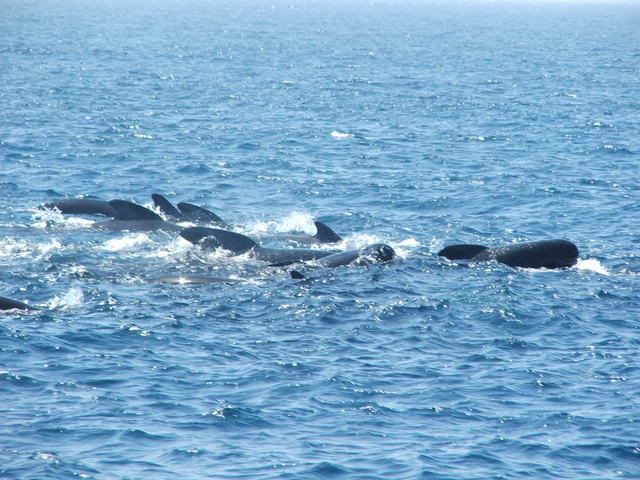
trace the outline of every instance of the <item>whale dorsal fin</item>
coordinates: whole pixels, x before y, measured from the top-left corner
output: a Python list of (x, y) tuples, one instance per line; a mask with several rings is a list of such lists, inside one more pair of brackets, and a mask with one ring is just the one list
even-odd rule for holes
[(204, 227), (191, 227), (181, 231), (180, 235), (191, 243), (197, 243), (205, 237), (213, 237), (219, 246), (224, 249), (232, 252), (237, 255), (245, 253), (252, 249), (259, 247), (257, 243), (248, 237), (244, 235), (224, 230)]
[(308, 278), (300, 272), (295, 270), (291, 270), (290, 273), (291, 278), (295, 280), (305, 280)]
[(14, 299), (0, 296), (0, 310), (15, 310), (13, 309), (22, 310), (32, 310), (36, 308), (29, 306), (29, 305)]
[(109, 202), (115, 213), (114, 219), (119, 220), (163, 220), (159, 215), (145, 207), (128, 201), (120, 200), (113, 200)]
[(170, 217), (177, 218), (181, 215), (179, 210), (171, 204), (172, 203), (163, 196), (157, 193), (153, 193), (151, 196), (155, 206), (164, 214)]
[(451, 260), (470, 259), (474, 258), (475, 256), (488, 250), (489, 248), (481, 245), (467, 244), (461, 244), (457, 245), (453, 245), (446, 247), (438, 252), (438, 256), (443, 256)]
[(211, 223), (223, 226), (227, 224), (218, 215), (202, 207), (188, 203), (182, 202), (177, 203), (181, 213), (185, 220), (192, 221), (197, 221), (207, 223)]
[(318, 232), (313, 236), (321, 243), (335, 243), (339, 242), (343, 239), (337, 234), (329, 227), (325, 224), (316, 220), (314, 223)]

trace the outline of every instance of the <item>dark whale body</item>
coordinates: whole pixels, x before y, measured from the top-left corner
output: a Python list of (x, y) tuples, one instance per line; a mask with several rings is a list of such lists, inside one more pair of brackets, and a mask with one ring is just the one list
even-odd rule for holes
[(9, 310), (35, 310), (35, 308), (28, 305), (24, 303), (7, 297), (0, 296), (0, 311)]
[(480, 245), (465, 244), (448, 246), (441, 250), (437, 255), (453, 260), (488, 261), (494, 260), (512, 267), (531, 268), (546, 268), (551, 269), (571, 267), (577, 263), (579, 252), (576, 245), (566, 240), (555, 239), (550, 240), (522, 243), (496, 248), (490, 248)]
[[(229, 230), (230, 227), (224, 220), (214, 213), (202, 207), (184, 202), (177, 203), (177, 209), (166, 197), (155, 192), (152, 197), (155, 206), (169, 219), (173, 221), (212, 225), (222, 229)], [(339, 242), (343, 239), (324, 223), (316, 221), (314, 223), (316, 227), (317, 233), (313, 235), (297, 234), (279, 234), (275, 235), (271, 234), (259, 237), (261, 240), (274, 241), (286, 241), (309, 245), (335, 243)]]
[(113, 200), (108, 202), (115, 212), (114, 219), (109, 221), (95, 223), (92, 227), (96, 229), (115, 231), (127, 230), (140, 231), (154, 231), (158, 230), (174, 232), (178, 232), (183, 228), (178, 225), (164, 221), (158, 214), (140, 205), (128, 201), (120, 200)]
[(103, 215), (109, 217), (115, 217), (116, 212), (115, 211), (108, 201), (95, 199), (83, 198), (69, 198), (54, 201), (42, 205), (42, 208), (49, 209), (55, 209), (64, 214), (76, 214)]
[(262, 238), (265, 240), (282, 240), (296, 243), (309, 245), (320, 244), (328, 244), (342, 242), (342, 238), (337, 234), (327, 225), (316, 220), (314, 223), (317, 231), (315, 235), (295, 234), (286, 234), (268, 235)]
[(274, 264), (288, 264), (308, 260), (313, 260), (331, 255), (338, 252), (332, 251), (311, 250), (303, 249), (283, 249), (267, 248), (259, 246), (255, 241), (245, 235), (225, 230), (202, 227), (193, 227), (182, 230), (179, 234), (185, 239), (194, 244), (200, 244), (201, 247), (208, 250), (213, 250), (217, 248), (222, 248), (231, 252), (235, 255), (241, 255), (247, 253), (253, 258)]

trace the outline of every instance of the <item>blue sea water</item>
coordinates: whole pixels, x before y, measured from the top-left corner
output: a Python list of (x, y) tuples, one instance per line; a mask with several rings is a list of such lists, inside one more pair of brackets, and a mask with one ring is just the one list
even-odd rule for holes
[[(0, 1), (0, 293), (43, 308), (37, 313), (0, 315), (0, 477), (12, 479), (74, 478), (399, 479), (640, 478), (640, 299), (640, 5), (559, 3), (285, 2), (74, 1)], [(377, 241), (392, 244), (400, 258), (388, 265), (306, 271), (310, 282), (294, 282), (284, 269), (270, 269), (256, 261), (204, 253), (172, 234), (92, 231), (91, 219), (37, 211), (36, 205), (70, 195), (130, 199), (149, 206), (151, 192), (206, 206), (249, 235), (292, 230), (314, 231), (312, 220), (321, 219), (346, 238), (340, 248), (355, 248)], [(496, 264), (457, 265), (437, 258), (438, 249), (453, 243), (496, 245), (549, 238), (569, 238), (581, 248), (578, 266), (562, 271), (519, 270)], [(246, 283), (196, 286), (150, 285), (148, 276), (185, 272), (247, 279)]]

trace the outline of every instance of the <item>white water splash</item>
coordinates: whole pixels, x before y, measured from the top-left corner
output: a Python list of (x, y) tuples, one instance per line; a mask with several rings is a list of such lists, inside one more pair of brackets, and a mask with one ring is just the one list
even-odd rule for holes
[(397, 256), (400, 258), (406, 258), (410, 255), (413, 250), (420, 246), (420, 243), (414, 238), (412, 237), (390, 244), (395, 251)]
[(99, 247), (100, 250), (110, 252), (117, 252), (126, 250), (130, 250), (134, 248), (149, 242), (150, 240), (147, 234), (141, 233), (136, 233), (138, 234), (126, 235), (123, 237), (112, 239), (105, 242)]
[(9, 238), (5, 238), (0, 241), (0, 258), (9, 257), (13, 259), (29, 257), (31, 258), (40, 259), (45, 256), (54, 251), (58, 251), (63, 248), (61, 242), (54, 238), (45, 243), (31, 243), (27, 241)]
[(191, 243), (181, 237), (177, 237), (176, 239), (156, 250), (151, 251), (144, 256), (147, 258), (156, 258), (171, 261), (180, 261), (184, 260), (193, 247)]
[(577, 263), (575, 268), (581, 271), (588, 271), (597, 273), (602, 275), (609, 276), (610, 272), (596, 259), (578, 259), (578, 263)]
[(254, 234), (277, 233), (287, 233), (291, 232), (306, 233), (312, 235), (316, 233), (316, 229), (314, 223), (314, 218), (311, 214), (304, 212), (299, 212), (295, 211), (278, 221), (258, 221), (243, 228), (248, 235)]
[(77, 287), (73, 287), (61, 296), (56, 296), (47, 303), (50, 309), (68, 310), (76, 308), (80, 306), (84, 303), (84, 296), (83, 291)]
[(345, 132), (341, 132), (333, 130), (330, 134), (332, 138), (340, 140), (349, 139), (354, 137), (354, 134)]

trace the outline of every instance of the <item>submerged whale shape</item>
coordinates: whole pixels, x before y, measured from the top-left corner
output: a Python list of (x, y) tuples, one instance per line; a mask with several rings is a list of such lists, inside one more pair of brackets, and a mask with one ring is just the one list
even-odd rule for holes
[(530, 242), (510, 245), (497, 248), (490, 248), (480, 245), (464, 244), (448, 246), (441, 250), (438, 255), (453, 260), (488, 261), (493, 260), (513, 267), (530, 268), (546, 268), (550, 269), (571, 267), (577, 263), (579, 251), (576, 245), (567, 240), (556, 239), (550, 240)]
[(331, 255), (338, 252), (332, 251), (313, 250), (303, 249), (279, 249), (262, 247), (252, 239), (244, 235), (237, 233), (225, 230), (202, 227), (194, 227), (181, 230), (180, 235), (193, 244), (200, 244), (201, 247), (208, 250), (222, 248), (231, 252), (235, 255), (249, 254), (251, 258), (271, 263), (284, 265), (301, 261), (317, 259)]
[[(377, 243), (365, 247), (361, 249), (337, 253), (319, 259), (314, 262), (316, 265), (330, 268), (334, 267), (351, 265), (355, 266), (359, 266), (390, 262), (396, 257), (396, 253), (391, 246), (381, 243)], [(290, 273), (291, 278), (297, 280), (310, 280), (305, 275), (296, 270), (291, 270)], [(285, 266), (288, 264), (276, 264), (270, 266)]]
[(167, 275), (149, 278), (148, 281), (152, 283), (157, 283), (177, 285), (200, 285), (222, 283), (238, 283), (242, 280), (228, 278), (186, 274), (176, 274), (174, 275)]
[(216, 214), (204, 208), (189, 203), (183, 202), (178, 203), (177, 209), (168, 199), (157, 193), (152, 193), (152, 199), (155, 206), (166, 216), (174, 221), (185, 222), (212, 224), (217, 226), (226, 228), (228, 225)]
[(115, 211), (108, 201), (96, 199), (84, 198), (66, 198), (46, 203), (41, 207), (47, 209), (55, 209), (64, 214), (88, 214), (93, 215), (95, 214), (104, 215), (108, 217), (115, 217), (116, 213)]
[(113, 220), (93, 224), (93, 228), (104, 230), (117, 231), (124, 230), (147, 231), (154, 231), (159, 230), (177, 232), (183, 229), (178, 225), (164, 221), (159, 215), (143, 206), (128, 201), (120, 200), (113, 200), (108, 203), (115, 210), (115, 215)]
[(36, 308), (28, 305), (28, 304), (6, 297), (0, 296), (0, 311), (9, 310), (35, 310)]

